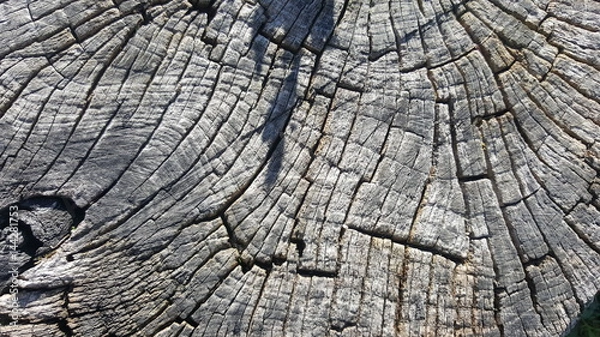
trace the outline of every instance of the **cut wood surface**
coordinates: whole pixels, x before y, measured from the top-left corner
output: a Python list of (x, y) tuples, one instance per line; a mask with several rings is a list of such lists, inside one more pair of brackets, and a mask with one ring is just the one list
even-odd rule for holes
[[(0, 0), (0, 223), (3, 249), (0, 258), (0, 334), (9, 336), (558, 336), (566, 331), (600, 287), (600, 2), (593, 0), (249, 0)], [(18, 323), (12, 321), (12, 281), (18, 282)], [(18, 237), (12, 233), (12, 215), (18, 216)], [(10, 273), (14, 264), (19, 272), (15, 281)], [(18, 250), (9, 251), (10, 243), (18, 241)]]

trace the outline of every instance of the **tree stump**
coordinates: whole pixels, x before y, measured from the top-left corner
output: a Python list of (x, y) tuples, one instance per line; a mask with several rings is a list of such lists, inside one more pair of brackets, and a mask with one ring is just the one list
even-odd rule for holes
[(600, 288), (600, 2), (589, 0), (347, 0), (97, 0), (33, 1), (0, 1), (0, 208), (3, 245), (0, 306), (2, 336), (557, 336), (563, 333)]

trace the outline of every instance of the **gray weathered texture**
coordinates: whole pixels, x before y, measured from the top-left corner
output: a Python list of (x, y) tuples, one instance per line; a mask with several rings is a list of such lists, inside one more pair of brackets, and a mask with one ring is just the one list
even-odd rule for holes
[[(0, 327), (9, 336), (555, 336), (564, 332), (600, 287), (600, 2), (589, 0), (392, 0), (388, 2), (360, 0), (64, 0), (0, 0), (0, 209), (19, 202), (22, 229), (30, 232), (21, 238), (19, 300), (24, 312), (17, 327)], [(8, 276), (3, 271), (0, 320), (9, 322)], [(1, 227), (7, 227), (7, 212), (2, 213)], [(9, 238), (5, 228), (1, 238), (5, 244)]]

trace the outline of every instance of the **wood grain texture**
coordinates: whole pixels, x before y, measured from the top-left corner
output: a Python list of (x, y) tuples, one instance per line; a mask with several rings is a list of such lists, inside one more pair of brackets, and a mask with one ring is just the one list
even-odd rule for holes
[[(18, 240), (20, 324), (0, 327), (5, 336), (560, 336), (600, 288), (600, 3), (593, 0), (393, 0), (386, 2), (359, 0), (52, 0), (0, 0), (0, 194), (2, 255), (0, 322), (10, 323), (9, 241)], [(9, 205), (19, 206), (19, 238), (10, 233)]]

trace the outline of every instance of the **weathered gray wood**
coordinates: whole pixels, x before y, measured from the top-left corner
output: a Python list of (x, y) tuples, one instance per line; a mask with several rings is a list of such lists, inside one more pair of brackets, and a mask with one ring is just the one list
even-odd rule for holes
[[(359, 0), (102, 0), (32, 1), (0, 0), (0, 240), (3, 246), (0, 262), (0, 334), (13, 336), (557, 336), (565, 331), (600, 287), (600, 6), (597, 1), (535, 0), (394, 0), (387, 2)], [(17, 298), (19, 318), (12, 326), (13, 299)]]

